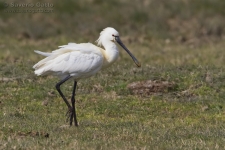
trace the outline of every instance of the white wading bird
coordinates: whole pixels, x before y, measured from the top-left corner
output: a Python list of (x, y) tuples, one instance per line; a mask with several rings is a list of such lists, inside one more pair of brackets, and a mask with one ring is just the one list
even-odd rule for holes
[[(35, 50), (35, 52), (41, 55), (46, 56), (46, 58), (40, 61), (33, 66), (36, 75), (55, 75), (60, 77), (61, 81), (56, 84), (56, 88), (59, 93), (65, 102), (69, 109), (67, 113), (69, 119), (70, 117), (70, 124), (71, 126), (74, 119), (74, 126), (78, 126), (76, 115), (75, 106), (75, 92), (78, 80), (81, 79), (90, 77), (97, 73), (100, 69), (107, 67), (111, 64), (115, 62), (119, 55), (119, 52), (115, 42), (116, 42), (123, 47), (125, 51), (129, 54), (137, 66), (140, 67), (141, 65), (138, 61), (125, 46), (122, 42), (119, 37), (119, 33), (113, 28), (107, 26), (100, 34), (100, 38), (96, 41), (99, 46), (104, 46), (105, 50), (90, 43), (83, 43), (79, 44), (73, 43), (68, 43), (68, 45), (64, 45), (59, 47), (60, 48), (50, 53), (38, 51)], [(69, 79), (73, 79), (74, 83), (71, 100), (72, 107), (67, 100), (63, 94), (60, 89), (61, 84), (62, 84)]]

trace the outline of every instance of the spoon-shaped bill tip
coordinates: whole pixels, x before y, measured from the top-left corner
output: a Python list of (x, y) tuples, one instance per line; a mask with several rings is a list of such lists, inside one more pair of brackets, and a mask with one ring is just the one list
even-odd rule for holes
[(137, 62), (139, 61), (134, 61), (137, 66), (137, 67), (141, 67), (141, 63)]

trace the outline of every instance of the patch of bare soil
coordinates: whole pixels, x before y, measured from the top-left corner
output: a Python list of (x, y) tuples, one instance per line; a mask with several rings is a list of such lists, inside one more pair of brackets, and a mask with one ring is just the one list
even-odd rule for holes
[(174, 82), (162, 81), (157, 80), (151, 81), (153, 80), (148, 80), (146, 81), (141, 81), (135, 82), (128, 84), (127, 88), (131, 91), (132, 94), (139, 95), (152, 95), (156, 93), (166, 93), (175, 89), (176, 88), (176, 84)]

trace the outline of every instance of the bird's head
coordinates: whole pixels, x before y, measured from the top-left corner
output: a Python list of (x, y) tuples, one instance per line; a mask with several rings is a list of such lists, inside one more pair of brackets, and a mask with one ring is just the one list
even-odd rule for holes
[(115, 37), (119, 37), (119, 32), (115, 30), (115, 29), (111, 27), (108, 27), (106, 28), (102, 31), (101, 32), (98, 40), (96, 41), (99, 46), (103, 46), (103, 41), (110, 41), (114, 42), (116, 41)]
[(115, 29), (111, 27), (108, 27), (104, 29), (100, 34), (100, 36), (98, 40), (96, 41), (99, 46), (106, 46), (103, 44), (105, 44), (109, 42), (117, 42), (131, 57), (137, 66), (140, 67), (141, 65), (138, 61), (133, 55), (126, 47), (120, 39), (119, 34), (119, 32), (115, 30)]

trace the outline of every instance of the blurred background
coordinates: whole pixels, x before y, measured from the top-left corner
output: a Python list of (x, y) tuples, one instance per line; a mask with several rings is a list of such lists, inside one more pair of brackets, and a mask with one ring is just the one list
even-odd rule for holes
[[(140, 0), (135, 0), (131, 1), (127, 0), (78, 0), (74, 1), (46, 0), (35, 0), (7, 1), (0, 1), (0, 36), (1, 34), (0, 49), (5, 52), (0, 55), (2, 59), (19, 59), (19, 55), (24, 55), (24, 51), (29, 55), (33, 49), (38, 49), (44, 51), (48, 51), (56, 49), (58, 45), (62, 45), (71, 42), (94, 42), (98, 37), (101, 30), (109, 26), (113, 27), (119, 31), (121, 38), (128, 47), (132, 49), (133, 53), (140, 56), (146, 63), (150, 57), (146, 57), (146, 53), (153, 54), (153, 59), (158, 63), (167, 58), (162, 56), (167, 51), (165, 47), (170, 47), (167, 45), (185, 45), (178, 48), (191, 50), (210, 43), (215, 44), (224, 40), (225, 24), (225, 1), (221, 0)], [(176, 64), (180, 62), (165, 62), (168, 63)], [(18, 46), (24, 50), (22, 52), (17, 48)], [(191, 57), (181, 59), (187, 60)], [(34, 13), (30, 11), (40, 11)], [(175, 54), (180, 52), (175, 50)], [(30, 12), (21, 12), (27, 10)], [(20, 6), (24, 4), (28, 6)], [(28, 59), (32, 59), (31, 55)], [(185, 51), (180, 54), (185, 54)], [(220, 55), (214, 57), (220, 57)], [(197, 63), (201, 62), (197, 60)], [(223, 60), (224, 58), (219, 58)]]
[[(132, 1), (126, 0), (107, 0), (109, 1), (99, 0), (53, 1), (54, 0), (43, 1), (45, 0), (29, 1), (24, 0), (20, 1), (4, 1), (0, 3), (1, 15), (1, 34), (5, 34), (17, 38), (32, 38), (37, 40), (62, 35), (78, 40), (96, 39), (96, 33), (98, 33), (104, 28), (108, 26), (112, 26), (121, 32), (122, 35), (132, 37), (136, 37), (138, 41), (146, 42), (154, 38), (177, 40), (184, 42), (190, 41), (196, 38), (200, 40), (203, 38), (221, 38), (223, 34), (225, 24), (224, 18), (225, 12), (224, 8), (225, 4), (224, 0), (169, 0), (141, 0), (143, 1), (136, 0)], [(20, 13), (19, 12), (26, 9), (34, 10), (41, 9), (46, 11), (42, 13), (37, 12), (35, 13), (30, 12)], [(18, 6), (22, 4), (28, 4), (28, 7)], [(12, 13), (13, 10), (17, 12)]]

